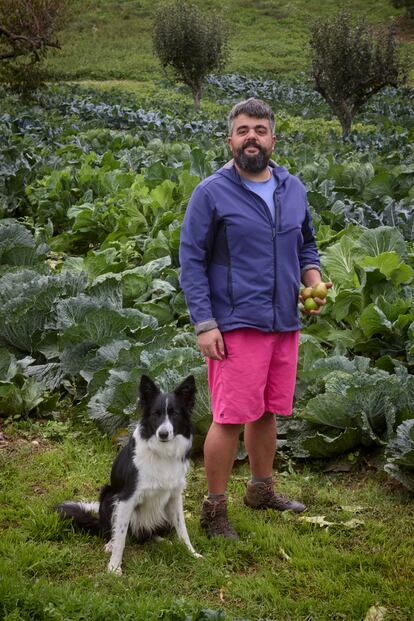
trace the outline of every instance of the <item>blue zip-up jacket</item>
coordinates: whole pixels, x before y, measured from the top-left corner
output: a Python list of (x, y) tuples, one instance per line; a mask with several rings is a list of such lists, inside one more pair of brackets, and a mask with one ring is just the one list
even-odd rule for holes
[(197, 186), (192, 195), (186, 212), (181, 231), (180, 256), (181, 271), (180, 282), (184, 292), (192, 323), (196, 324), (196, 332), (217, 327), (223, 332), (244, 327), (256, 328), (265, 331), (292, 331), (301, 328), (298, 307), (298, 297), (302, 273), (311, 268), (319, 269), (320, 265), (305, 188), (299, 179), (271, 161), (269, 165), (277, 180), (275, 195), (275, 222), (265, 202), (245, 185), (232, 160)]

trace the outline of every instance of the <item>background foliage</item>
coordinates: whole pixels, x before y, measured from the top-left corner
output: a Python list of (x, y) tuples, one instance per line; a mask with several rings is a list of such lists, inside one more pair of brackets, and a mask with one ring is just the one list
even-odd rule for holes
[(46, 77), (45, 70), (41, 63), (49, 51), (60, 47), (56, 35), (57, 31), (63, 26), (68, 5), (66, 0), (0, 0), (0, 77), (1, 81), (9, 84), (15, 91), (27, 94), (37, 88)]
[(229, 30), (223, 19), (222, 15), (210, 9), (203, 12), (194, 4), (180, 0), (160, 4), (156, 12), (153, 38), (154, 50), (159, 59), (163, 70), (170, 69), (176, 77), (190, 88), (193, 98), (196, 111), (200, 110), (200, 102), (203, 84), (206, 76), (214, 71), (220, 71), (224, 66), (228, 56), (228, 48)]
[(343, 9), (330, 18), (316, 20), (312, 26), (309, 43), (312, 49), (312, 74), (315, 81), (315, 88), (324, 98), (340, 122), (345, 136), (349, 133), (353, 118), (363, 107), (371, 97), (387, 86), (399, 87), (406, 83), (409, 68), (407, 58), (403, 57), (400, 47), (397, 42), (395, 21), (387, 27), (374, 27), (361, 17), (355, 24), (351, 13)]

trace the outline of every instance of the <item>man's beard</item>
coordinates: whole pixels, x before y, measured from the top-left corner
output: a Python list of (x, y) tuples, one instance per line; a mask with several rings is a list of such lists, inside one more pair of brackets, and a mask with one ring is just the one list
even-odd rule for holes
[[(270, 159), (271, 153), (268, 153), (265, 148), (252, 141), (250, 141), (238, 149), (234, 156), (234, 160), (241, 170), (252, 173), (262, 172), (267, 166)], [(258, 149), (258, 153), (255, 155), (248, 155), (244, 150), (250, 146), (254, 146)]]

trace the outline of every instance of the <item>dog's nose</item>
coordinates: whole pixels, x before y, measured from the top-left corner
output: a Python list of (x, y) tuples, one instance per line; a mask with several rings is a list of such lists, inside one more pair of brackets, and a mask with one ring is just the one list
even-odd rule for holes
[(161, 441), (165, 441), (169, 439), (169, 432), (166, 430), (161, 430), (158, 432), (158, 436)]

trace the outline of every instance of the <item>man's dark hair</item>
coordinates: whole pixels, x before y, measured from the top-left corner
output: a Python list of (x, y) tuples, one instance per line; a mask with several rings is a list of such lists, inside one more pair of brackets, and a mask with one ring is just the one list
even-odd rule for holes
[(273, 112), (269, 105), (258, 99), (252, 97), (248, 99), (237, 103), (231, 110), (228, 116), (228, 125), (229, 133), (231, 134), (234, 119), (241, 114), (244, 114), (250, 117), (270, 120), (269, 121), (272, 133), (274, 133), (275, 125), (275, 117)]

